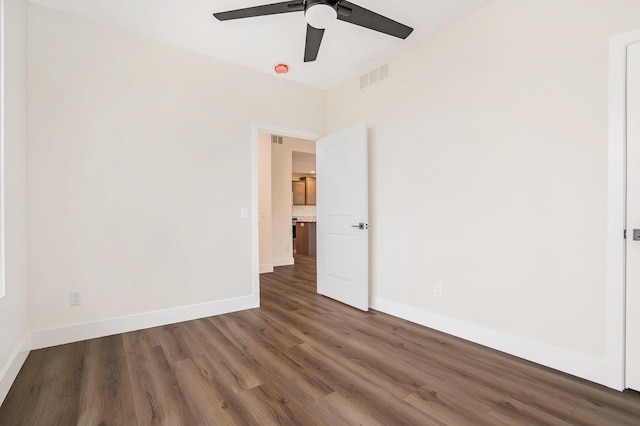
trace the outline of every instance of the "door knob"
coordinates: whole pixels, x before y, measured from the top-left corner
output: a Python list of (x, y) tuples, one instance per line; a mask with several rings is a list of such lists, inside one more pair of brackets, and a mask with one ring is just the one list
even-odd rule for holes
[(351, 225), (352, 228), (357, 228), (361, 230), (365, 230), (369, 228), (369, 225), (364, 223), (360, 223), (356, 225)]

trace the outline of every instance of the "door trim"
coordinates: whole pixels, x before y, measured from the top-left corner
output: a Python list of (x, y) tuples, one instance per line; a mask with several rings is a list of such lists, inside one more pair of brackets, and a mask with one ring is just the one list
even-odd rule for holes
[(625, 389), (626, 378), (625, 369), (625, 252), (623, 234), (626, 224), (626, 93), (627, 47), (640, 41), (640, 29), (611, 38), (609, 44), (609, 124), (608, 147), (608, 207), (607, 232), (606, 324), (605, 374), (609, 381), (608, 386), (620, 390)]
[(255, 306), (260, 306), (260, 279), (259, 250), (259, 158), (258, 154), (259, 144), (259, 132), (275, 134), (296, 138), (310, 140), (316, 142), (322, 136), (317, 133), (268, 124), (253, 122), (251, 128), (251, 167), (252, 175), (251, 180), (252, 184), (251, 207), (251, 236), (252, 258), (252, 287), (253, 291), (252, 296), (254, 298)]

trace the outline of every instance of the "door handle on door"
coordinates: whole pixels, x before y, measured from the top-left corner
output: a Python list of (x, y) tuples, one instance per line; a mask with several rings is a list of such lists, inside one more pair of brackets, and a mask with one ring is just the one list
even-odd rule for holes
[(633, 240), (636, 241), (640, 241), (640, 229), (634, 229), (633, 232)]
[(369, 225), (364, 223), (360, 223), (356, 225), (351, 225), (352, 228), (357, 228), (361, 230), (365, 230), (369, 228)]

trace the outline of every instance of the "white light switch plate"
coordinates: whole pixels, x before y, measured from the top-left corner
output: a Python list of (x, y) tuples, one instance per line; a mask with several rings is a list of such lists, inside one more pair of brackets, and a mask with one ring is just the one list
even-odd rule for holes
[(240, 216), (243, 220), (244, 219), (248, 218), (248, 208), (246, 207), (242, 207), (240, 212)]

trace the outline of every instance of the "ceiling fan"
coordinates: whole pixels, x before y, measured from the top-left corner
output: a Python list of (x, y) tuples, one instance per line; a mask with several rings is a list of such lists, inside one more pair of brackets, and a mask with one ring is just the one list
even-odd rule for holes
[(304, 62), (311, 62), (316, 60), (325, 30), (328, 26), (337, 20), (343, 21), (403, 39), (407, 38), (414, 29), (410, 27), (344, 0), (294, 0), (216, 13), (213, 14), (218, 20), (222, 21), (293, 12), (304, 12), (307, 23), (307, 27)]

